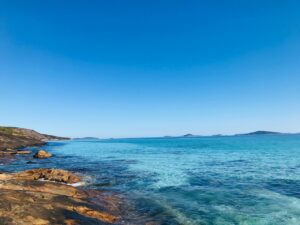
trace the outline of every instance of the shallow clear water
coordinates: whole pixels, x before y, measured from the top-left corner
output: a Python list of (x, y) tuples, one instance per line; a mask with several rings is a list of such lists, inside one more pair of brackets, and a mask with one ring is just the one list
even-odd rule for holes
[[(146, 221), (148, 217), (163, 224), (184, 224), (225, 225), (229, 224), (258, 225), (287, 225), (300, 224), (300, 136), (296, 135), (276, 136), (262, 136), (253, 136), (217, 137), (154, 139), (76, 140), (78, 141), (51, 142), (45, 146), (46, 150), (54, 153), (55, 157), (45, 160), (38, 160), (32, 159), (28, 156), (21, 156), (10, 165), (0, 165), (1, 170), (13, 171), (39, 167), (52, 167), (63, 168), (79, 172), (88, 176), (88, 188), (104, 189), (114, 191), (126, 196), (133, 204), (137, 213), (134, 220)], [(31, 164), (23, 163), (31, 160)]]

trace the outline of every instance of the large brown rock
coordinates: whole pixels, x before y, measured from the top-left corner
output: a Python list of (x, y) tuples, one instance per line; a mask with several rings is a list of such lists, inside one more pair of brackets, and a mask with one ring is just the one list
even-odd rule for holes
[(34, 156), (34, 158), (43, 159), (52, 157), (52, 154), (44, 150), (39, 150)]
[[(59, 170), (37, 169), (39, 170), (31, 170), (13, 174), (0, 173), (0, 224), (11, 225), (9, 224), (25, 225), (29, 224), (36, 225), (55, 225), (66, 224), (70, 225), (81, 224), (115, 224), (120, 220), (118, 207), (119, 201), (117, 197), (113, 197), (107, 198), (107, 196), (101, 192), (97, 191), (80, 190), (64, 183), (39, 181), (39, 177), (60, 179), (64, 176), (63, 181), (69, 181), (66, 174), (72, 176), (71, 172)], [(95, 204), (95, 201), (90, 199), (96, 199), (101, 204)]]
[[(57, 184), (51, 184), (52, 190), (60, 189), (65, 191), (53, 193), (49, 188), (44, 189), (43, 187), (49, 185), (49, 183), (36, 181), (30, 181), (25, 186), (40, 187), (37, 189), (33, 188), (30, 190), (24, 190), (16, 189), (16, 184), (12, 189), (9, 185), (5, 188), (0, 188), (0, 224), (5, 224), (9, 225), (12, 224), (25, 225), (29, 224), (34, 225), (49, 225), (68, 224), (67, 221), (71, 224), (113, 224), (119, 220), (118, 212), (114, 212), (97, 207), (97, 205), (91, 204), (86, 197), (88, 196), (84, 194), (80, 195), (73, 195), (73, 188), (69, 186)], [(106, 202), (107, 206), (112, 203)], [(21, 186), (25, 185), (24, 183), (20, 183)], [(104, 197), (101, 201), (105, 201)]]

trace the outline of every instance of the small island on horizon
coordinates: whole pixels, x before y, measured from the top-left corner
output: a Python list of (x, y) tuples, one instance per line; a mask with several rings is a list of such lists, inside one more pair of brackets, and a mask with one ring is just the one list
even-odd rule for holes
[(191, 138), (208, 137), (222, 137), (239, 136), (257, 136), (274, 135), (299, 135), (300, 133), (284, 133), (280, 132), (268, 131), (259, 130), (257, 131), (247, 133), (243, 133), (230, 135), (221, 134), (209, 135), (196, 135), (189, 133), (184, 135), (178, 136), (163, 136), (163, 138)]
[[(74, 138), (64, 137), (60, 137), (53, 135), (41, 134), (31, 129), (5, 126), (0, 126), (0, 140), (1, 144), (0, 146), (0, 150), (7, 148), (17, 148), (35, 145), (42, 144), (49, 140), (79, 140), (77, 141), (84, 140), (107, 140), (107, 139), (111, 140), (118, 139), (137, 138), (135, 137), (117, 138), (111, 137), (113, 138), (104, 138), (89, 136), (91, 137), (78, 137)], [(136, 139), (145, 138), (188, 138), (211, 137), (219, 137), (242, 136), (253, 136), (290, 135), (299, 135), (300, 133), (287, 133), (271, 131), (259, 130), (253, 132), (228, 135), (228, 134), (203, 135), (197, 135), (189, 133), (185, 134), (186, 135), (174, 136), (168, 135), (160, 137), (139, 137)]]

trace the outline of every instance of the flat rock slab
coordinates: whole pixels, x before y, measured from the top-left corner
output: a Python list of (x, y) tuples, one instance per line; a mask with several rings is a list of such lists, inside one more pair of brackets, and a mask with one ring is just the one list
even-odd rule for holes
[(69, 184), (73, 184), (81, 181), (81, 177), (70, 172), (65, 170), (55, 169), (32, 169), (34, 170), (29, 170), (13, 174), (13, 178), (15, 179), (28, 180), (37, 180), (41, 179), (51, 181), (60, 182)]
[[(26, 171), (14, 174), (0, 173), (0, 224), (6, 225), (14, 224), (21, 225), (30, 224), (34, 225), (83, 224), (116, 224), (120, 219), (118, 206), (120, 202), (117, 197), (108, 197), (100, 191), (94, 191), (81, 190), (64, 183), (50, 182), (41, 181), (36, 179), (27, 179), (33, 176), (32, 172)], [(96, 198), (99, 204), (95, 203)]]

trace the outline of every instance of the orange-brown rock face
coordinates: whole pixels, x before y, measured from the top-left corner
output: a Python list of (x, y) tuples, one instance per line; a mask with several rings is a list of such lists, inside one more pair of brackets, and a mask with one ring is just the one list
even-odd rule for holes
[[(75, 188), (64, 183), (72, 183), (76, 176), (67, 171), (42, 169), (31, 170), (13, 174), (4, 173), (0, 174), (0, 224), (14, 224), (21, 225), (25, 224), (40, 225), (50, 225), (67, 224), (71, 225), (80, 224), (113, 224), (119, 221), (118, 210), (116, 206), (118, 202), (117, 198), (107, 198), (102, 192), (96, 191), (91, 192)], [(74, 176), (71, 180), (65, 178), (61, 180), (67, 181), (63, 183), (51, 182), (47, 182), (38, 180), (41, 174), (47, 174), (55, 180), (58, 180), (65, 176)], [(102, 203), (98, 204), (94, 201), (90, 201), (91, 197)], [(80, 180), (79, 176), (76, 180)]]
[(57, 169), (32, 169), (34, 170), (29, 170), (14, 174), (14, 177), (19, 179), (28, 180), (37, 180), (41, 179), (51, 181), (60, 182), (69, 184), (73, 184), (81, 181), (80, 177), (68, 171)]

